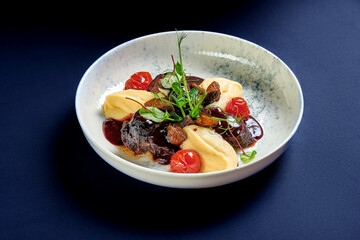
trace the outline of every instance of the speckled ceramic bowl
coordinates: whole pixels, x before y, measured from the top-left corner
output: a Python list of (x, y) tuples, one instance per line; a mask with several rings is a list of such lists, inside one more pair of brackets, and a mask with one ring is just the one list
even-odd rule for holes
[(235, 37), (218, 33), (197, 31), (186, 31), (187, 36), (182, 45), (182, 53), (185, 72), (205, 78), (216, 77), (224, 77), (241, 83), (243, 87), (243, 96), (248, 102), (252, 114), (262, 125), (264, 129), (264, 137), (253, 147), (257, 152), (255, 159), (247, 164), (240, 163), (239, 167), (233, 169), (210, 173), (186, 174), (173, 173), (164, 171), (155, 164), (145, 164), (141, 161), (130, 161), (126, 159), (119, 149), (109, 143), (103, 136), (102, 125), (104, 118), (102, 111), (102, 105), (107, 94), (123, 89), (124, 83), (135, 71), (149, 71), (153, 77), (167, 69), (172, 69), (171, 55), (178, 59), (177, 37), (175, 32), (167, 32), (144, 36), (117, 46), (99, 58), (86, 72), (80, 82), (76, 95), (76, 110), (78, 119), (85, 136), (95, 151), (108, 163), (125, 174), (146, 182), (163, 186), (182, 188), (200, 188), (224, 185), (247, 177), (257, 172), (270, 164), (286, 149), (289, 141), (296, 131), (302, 118), (303, 108), (303, 97), (301, 88), (297, 79), (290, 69), (277, 57), (263, 48), (248, 41)]

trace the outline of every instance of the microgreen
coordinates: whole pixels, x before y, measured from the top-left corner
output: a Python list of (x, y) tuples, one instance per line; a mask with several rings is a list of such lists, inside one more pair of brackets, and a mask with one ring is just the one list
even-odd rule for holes
[(164, 112), (159, 109), (155, 107), (147, 107), (147, 108), (148, 109), (142, 108), (139, 110), (139, 114), (143, 117), (144, 117), (155, 122), (161, 122), (165, 120), (167, 120), (176, 121), (172, 118), (170, 118), (170, 114), (166, 111)]
[(194, 87), (189, 91), (189, 95), (190, 99), (194, 99), (193, 100), (197, 99), (197, 98), (199, 94), (199, 92), (198, 87)]
[(160, 81), (161, 81), (161, 85), (165, 88), (171, 88), (173, 83), (178, 82), (180, 77), (176, 72), (170, 72), (166, 74)]
[[(186, 82), (186, 79), (183, 67), (181, 49), (181, 44), (183, 40), (186, 36), (186, 34), (182, 33), (181, 32), (180, 36), (176, 30), (178, 43), (179, 54), (179, 58), (180, 62), (178, 61), (175, 65), (176, 72), (183, 77), (182, 78), (184, 87), (188, 102), (189, 106), (192, 112), (194, 109), (194, 108), (190, 98), (189, 93)], [(193, 116), (189, 115), (193, 118), (198, 118), (198, 116)]]
[(171, 86), (172, 90), (178, 95), (181, 96), (183, 95), (183, 91), (181, 85), (181, 83), (179, 82), (174, 82)]
[(173, 55), (171, 55), (172, 60), (173, 64), (173, 70), (166, 73), (164, 77), (160, 80), (163, 88), (167, 91), (169, 91), (169, 94), (164, 94), (168, 97), (161, 97), (158, 93), (154, 93), (155, 97), (161, 100), (171, 104), (179, 109), (181, 113), (181, 116), (174, 111), (171, 115), (166, 118), (164, 118), (163, 114), (157, 111), (152, 114), (148, 111), (141, 110), (141, 114), (145, 117), (156, 118), (157, 122), (161, 119), (166, 119), (176, 121), (180, 121), (188, 115), (194, 120), (200, 117), (199, 115), (203, 100), (205, 99), (206, 93), (202, 94), (199, 93), (199, 88), (195, 86), (189, 90), (186, 83), (187, 82), (182, 60), (181, 45), (182, 41), (186, 38), (186, 34), (176, 32), (177, 36), (177, 40), (179, 52), (179, 61), (175, 61)]
[(257, 153), (254, 149), (251, 153), (251, 151), (246, 151), (246, 152), (241, 154), (240, 157), (241, 161), (244, 163), (248, 163), (254, 158)]

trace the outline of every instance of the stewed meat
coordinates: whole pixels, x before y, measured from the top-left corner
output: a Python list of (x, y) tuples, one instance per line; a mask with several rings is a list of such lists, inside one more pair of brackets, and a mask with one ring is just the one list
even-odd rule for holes
[(154, 160), (161, 164), (168, 164), (170, 160), (172, 155), (178, 150), (178, 147), (168, 142), (166, 138), (167, 134), (167, 127), (170, 123), (168, 121), (164, 121), (159, 123), (153, 121), (145, 118), (140, 115), (137, 111), (129, 122), (124, 122), (123, 126), (121, 130), (121, 135), (122, 141), (125, 147), (131, 150), (136, 154), (141, 154), (150, 151), (154, 158)]

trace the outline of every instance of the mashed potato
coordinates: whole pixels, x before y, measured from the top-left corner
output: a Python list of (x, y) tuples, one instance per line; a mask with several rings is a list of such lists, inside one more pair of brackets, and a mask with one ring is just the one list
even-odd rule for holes
[(111, 118), (120, 120), (126, 117), (130, 114), (133, 114), (141, 108), (141, 105), (133, 101), (125, 98), (127, 97), (135, 100), (143, 104), (149, 100), (153, 99), (154, 95), (150, 92), (143, 90), (134, 90), (125, 90), (113, 93), (107, 96), (103, 106), (106, 118)]
[(190, 125), (183, 128), (187, 135), (187, 139), (179, 146), (183, 149), (191, 149), (196, 151), (199, 155), (201, 159), (201, 167), (200, 172), (211, 172), (223, 170), (233, 168), (237, 166), (238, 161), (237, 155), (233, 147), (220, 136), (212, 130), (208, 128), (195, 125)]

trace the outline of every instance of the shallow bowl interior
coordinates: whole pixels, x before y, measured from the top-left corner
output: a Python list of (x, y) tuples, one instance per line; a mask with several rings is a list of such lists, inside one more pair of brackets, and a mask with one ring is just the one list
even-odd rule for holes
[(172, 68), (171, 54), (178, 60), (178, 53), (176, 33), (172, 32), (159, 33), (135, 39), (112, 49), (97, 60), (86, 72), (80, 82), (76, 95), (76, 109), (78, 120), (87, 139), (96, 152), (106, 161), (119, 170), (142, 181), (164, 186), (186, 188), (196, 188), (218, 186), (239, 180), (255, 173), (265, 167), (273, 161), (284, 151), (288, 142), (295, 132), (301, 120), (303, 111), (303, 98), (301, 88), (295, 76), (287, 66), (273, 54), (257, 45), (242, 39), (218, 33), (195, 31), (186, 31), (187, 35), (182, 44), (182, 54), (185, 71), (193, 75), (205, 78), (216, 77), (224, 77), (241, 83), (243, 87), (243, 96), (248, 102), (251, 113), (262, 125), (264, 129), (264, 137), (253, 147), (257, 152), (256, 158), (249, 164), (240, 164), (238, 168), (213, 173), (191, 174), (177, 174), (158, 170), (156, 165), (147, 166), (145, 167), (125, 159), (120, 150), (112, 145), (103, 137), (102, 124), (104, 117), (102, 110), (102, 105), (107, 94), (123, 89), (124, 83), (135, 71), (149, 71), (153, 77)]

